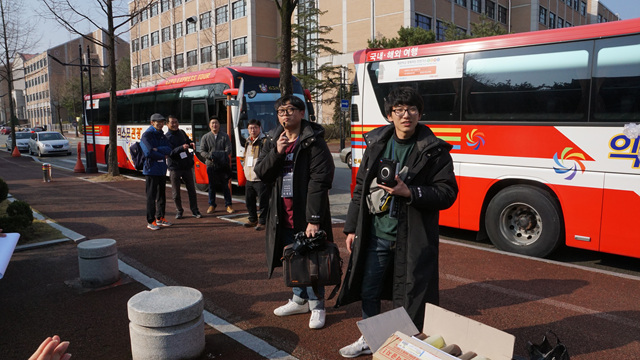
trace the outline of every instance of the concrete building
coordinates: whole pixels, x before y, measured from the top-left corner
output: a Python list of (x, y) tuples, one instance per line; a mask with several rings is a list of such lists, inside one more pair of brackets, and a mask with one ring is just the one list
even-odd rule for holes
[[(24, 61), (25, 83), (26, 115), (31, 127), (57, 125), (60, 118), (64, 122), (73, 121), (61, 104), (61, 94), (66, 83), (72, 79), (80, 77), (80, 69), (76, 66), (65, 66), (55, 61), (50, 57), (54, 57), (64, 64), (79, 64), (80, 48), (82, 49), (82, 55), (86, 64), (87, 46), (90, 50), (91, 64), (103, 66), (108, 64), (107, 50), (89, 41), (81, 36), (68, 42), (49, 49)], [(116, 60), (129, 56), (129, 43), (119, 38), (116, 42)], [(103, 42), (107, 42), (105, 30), (99, 29), (87, 35)], [(92, 74), (98, 74), (105, 70), (97, 68), (92, 68)]]
[[(274, 0), (159, 0), (133, 20), (131, 26), (132, 87), (149, 86), (175, 74), (228, 65), (279, 67), (278, 40), (280, 36), (280, 18)], [(444, 41), (445, 22), (452, 22), (463, 32), (471, 35), (471, 24), (479, 22), (483, 14), (491, 21), (495, 21), (512, 33), (582, 25), (620, 19), (599, 0), (381, 0), (315, 0), (319, 9), (327, 12), (319, 18), (319, 25), (332, 27), (332, 31), (323, 37), (334, 39), (339, 55), (318, 54), (316, 65), (327, 63), (348, 66), (353, 63), (353, 52), (367, 47), (367, 40), (381, 37), (394, 38), (400, 27), (421, 27), (434, 31), (438, 41)], [(147, 0), (135, 0), (129, 3), (130, 14), (141, 7)], [(318, 111), (320, 122), (332, 113), (332, 109)]]

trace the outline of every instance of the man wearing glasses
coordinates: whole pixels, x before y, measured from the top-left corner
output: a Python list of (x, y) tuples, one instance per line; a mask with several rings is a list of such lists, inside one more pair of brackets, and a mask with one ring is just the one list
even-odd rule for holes
[[(331, 187), (335, 168), (332, 156), (324, 139), (324, 129), (320, 125), (304, 120), (305, 104), (300, 98), (292, 95), (280, 97), (275, 105), (280, 125), (265, 135), (267, 139), (262, 147), (258, 161), (254, 169), (257, 176), (266, 184), (273, 184), (266, 223), (267, 263), (270, 278), (274, 268), (280, 266), (284, 246), (293, 243), (295, 234), (304, 230), (307, 237), (313, 237), (321, 229), (326, 232), (329, 241), (333, 241), (328, 191)], [(274, 310), (274, 315), (283, 316), (311, 312), (309, 327), (313, 329), (323, 328), (325, 322), (324, 287), (317, 287), (317, 294), (312, 287), (293, 287), (293, 298), (286, 304)]]
[[(356, 179), (356, 184), (348, 211), (344, 231), (347, 236), (346, 245), (350, 255), (349, 267), (336, 305), (343, 305), (362, 300), (362, 316), (366, 318), (379, 314), (381, 299), (393, 300), (393, 308), (404, 307), (417, 327), (421, 330), (424, 317), (424, 308), (426, 301), (438, 305), (438, 279), (439, 211), (450, 207), (456, 199), (458, 190), (450, 154), (451, 145), (437, 138), (427, 126), (418, 125), (424, 108), (422, 98), (412, 87), (402, 87), (392, 90), (386, 99), (384, 107), (389, 124), (371, 131), (363, 136), (367, 145)], [(373, 353), (364, 339), (360, 337), (357, 341), (339, 350), (343, 357), (351, 358)]]

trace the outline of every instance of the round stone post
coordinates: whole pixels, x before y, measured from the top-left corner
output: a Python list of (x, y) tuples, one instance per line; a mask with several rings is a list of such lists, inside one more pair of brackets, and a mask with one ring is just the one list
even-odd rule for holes
[(199, 357), (205, 347), (204, 320), (203, 313), (204, 307), (202, 293), (193, 288), (177, 286), (168, 286), (141, 292), (131, 297), (127, 304), (130, 323), (129, 327), (133, 360), (162, 359), (191, 359)]
[(112, 239), (95, 239), (82, 242), (77, 246), (80, 278), (82, 286), (94, 288), (109, 285), (119, 280), (119, 274), (116, 241)]

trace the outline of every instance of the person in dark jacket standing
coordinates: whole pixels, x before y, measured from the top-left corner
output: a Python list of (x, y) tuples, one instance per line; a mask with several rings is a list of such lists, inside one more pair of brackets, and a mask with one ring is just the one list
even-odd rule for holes
[[(346, 244), (350, 254), (348, 269), (336, 305), (344, 305), (360, 300), (362, 304), (362, 316), (366, 318), (379, 314), (381, 298), (392, 300), (394, 308), (403, 306), (417, 327), (422, 329), (425, 303), (439, 304), (438, 268), (439, 236), (439, 211), (448, 208), (455, 202), (458, 190), (450, 151), (452, 146), (436, 137), (429, 128), (418, 123), (423, 110), (423, 98), (411, 87), (400, 87), (391, 91), (385, 102), (385, 110), (389, 125), (371, 131), (364, 136), (367, 146), (356, 177), (356, 184), (348, 211), (344, 231), (347, 235)], [(350, 358), (372, 353), (364, 338), (360, 337), (356, 342), (340, 349), (341, 356)], [(378, 183), (378, 176), (385, 163), (391, 163), (391, 177), (398, 184), (386, 186)], [(381, 180), (385, 180), (383, 170)]]
[(150, 117), (151, 126), (142, 134), (140, 144), (145, 157), (143, 172), (145, 176), (147, 204), (147, 228), (154, 230), (160, 229), (160, 226), (171, 226), (172, 224), (165, 219), (166, 194), (166, 179), (167, 167), (165, 159), (172, 151), (171, 145), (165, 136), (163, 130), (165, 123), (165, 118), (162, 114), (155, 113)]
[(209, 207), (206, 213), (211, 214), (215, 212), (216, 204), (216, 185), (222, 185), (226, 209), (227, 213), (234, 213), (232, 206), (232, 198), (228, 183), (231, 176), (230, 159), (231, 149), (231, 142), (229, 136), (225, 133), (220, 131), (220, 124), (216, 116), (211, 116), (209, 124), (211, 131), (202, 136), (200, 143), (200, 154), (206, 161), (207, 171), (209, 186)]
[[(246, 179), (245, 192), (245, 201), (249, 215), (248, 219), (248, 223), (245, 223), (245, 227), (255, 227), (256, 230), (263, 230), (266, 223), (268, 204), (270, 192), (266, 184), (264, 184), (256, 174), (254, 168), (259, 157), (260, 151), (266, 138), (261, 131), (261, 124), (259, 120), (255, 119), (251, 119), (248, 123), (247, 128), (249, 135), (246, 141), (244, 161), (243, 168)], [(259, 219), (256, 203), (258, 197), (260, 205), (260, 210)]]
[(167, 161), (170, 174), (170, 179), (172, 187), (172, 195), (176, 208), (176, 219), (181, 219), (183, 216), (183, 210), (180, 191), (181, 181), (184, 181), (188, 195), (190, 208), (194, 217), (201, 218), (202, 216), (198, 208), (194, 177), (194, 160), (192, 150), (195, 150), (195, 144), (183, 130), (179, 129), (179, 123), (177, 118), (173, 115), (168, 115), (168, 130), (165, 135), (171, 144), (172, 150), (170, 155)]
[[(299, 97), (288, 95), (280, 98), (275, 105), (280, 125), (269, 132), (254, 170), (256, 174), (263, 182), (273, 184), (269, 205), (266, 226), (267, 265), (270, 278), (275, 267), (282, 265), (280, 260), (285, 246), (293, 243), (295, 234), (304, 230), (307, 237), (312, 237), (321, 229), (326, 232), (329, 241), (333, 241), (328, 191), (332, 185), (335, 166), (329, 149), (324, 139), (324, 129), (319, 125), (304, 120), (305, 104)], [(325, 322), (324, 287), (318, 287), (316, 294), (312, 287), (293, 287), (293, 299), (286, 304), (275, 309), (274, 315), (283, 316), (311, 312), (309, 327), (313, 329), (323, 328)]]

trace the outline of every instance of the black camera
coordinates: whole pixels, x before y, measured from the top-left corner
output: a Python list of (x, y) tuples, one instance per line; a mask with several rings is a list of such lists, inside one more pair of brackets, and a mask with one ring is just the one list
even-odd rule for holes
[(395, 160), (387, 159), (380, 159), (378, 169), (377, 179), (377, 183), (390, 187), (395, 187), (397, 183), (395, 179), (397, 172), (397, 163)]
[(307, 238), (304, 230), (294, 235), (293, 251), (297, 253), (302, 255), (310, 251), (320, 248), (323, 244), (326, 239), (326, 232), (323, 230), (319, 230), (314, 237)]

